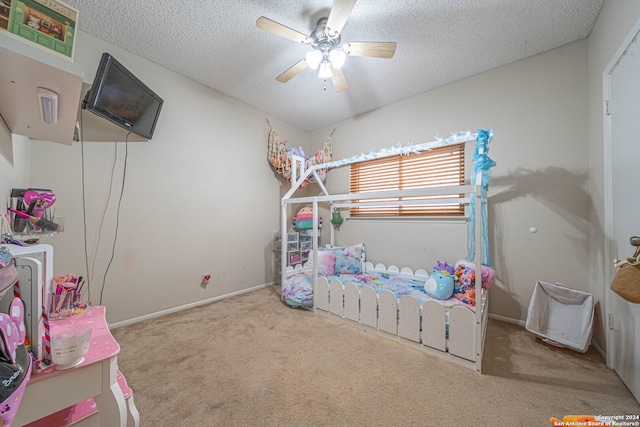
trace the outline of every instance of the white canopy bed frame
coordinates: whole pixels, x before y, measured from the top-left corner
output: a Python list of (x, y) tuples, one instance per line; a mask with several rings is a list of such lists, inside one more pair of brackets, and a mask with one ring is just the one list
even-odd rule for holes
[[(482, 360), (488, 316), (489, 299), (488, 290), (482, 287), (482, 274), (483, 252), (489, 246), (483, 241), (486, 231), (486, 184), (482, 181), (490, 179), (479, 169), (473, 168), (475, 176), (470, 180), (473, 184), (422, 189), (381, 191), (355, 194), (330, 194), (316, 171), (340, 167), (371, 159), (420, 152), (447, 145), (476, 141), (479, 133), (456, 133), (447, 140), (439, 139), (433, 142), (388, 150), (312, 166), (305, 169), (305, 158), (292, 156), (291, 188), (281, 199), (281, 250), (282, 268), (281, 275), (283, 286), (287, 276), (301, 272), (302, 264), (293, 268), (286, 263), (288, 220), (288, 206), (296, 204), (311, 204), (313, 211), (312, 244), (313, 252), (313, 309), (315, 313), (323, 314), (394, 340), (438, 357), (446, 359), (482, 373)], [(319, 203), (329, 203), (331, 210), (373, 203), (378, 206), (384, 203), (370, 200), (392, 197), (444, 195), (459, 194), (463, 197), (423, 201), (395, 201), (387, 203), (395, 205), (420, 204), (443, 204), (460, 203), (468, 207), (467, 214), (474, 222), (470, 244), (475, 247), (473, 260), (469, 260), (475, 265), (475, 310), (459, 306), (447, 310), (436, 301), (425, 301), (421, 307), (416, 299), (407, 294), (399, 299), (389, 291), (383, 291), (378, 295), (371, 287), (365, 287), (360, 290), (351, 282), (344, 285), (337, 280), (329, 282), (326, 277), (318, 275), (318, 245)], [(365, 272), (386, 271), (423, 281), (428, 277), (427, 269), (414, 270), (407, 267), (401, 269), (393, 265), (387, 266), (365, 262)], [(300, 185), (312, 175), (322, 191), (322, 196), (293, 197)], [(331, 242), (333, 246), (335, 230), (331, 227)], [(469, 214), (468, 209), (474, 209), (474, 215)], [(480, 148), (480, 154), (484, 154), (485, 148)]]

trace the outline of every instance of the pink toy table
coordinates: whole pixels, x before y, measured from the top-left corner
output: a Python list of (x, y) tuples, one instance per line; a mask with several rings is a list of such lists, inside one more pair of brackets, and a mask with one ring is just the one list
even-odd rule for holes
[[(89, 348), (81, 364), (66, 370), (57, 370), (54, 365), (38, 374), (32, 375), (25, 392), (19, 409), (14, 421), (14, 426), (21, 426), (74, 406), (93, 399), (97, 408), (101, 426), (116, 427), (137, 427), (139, 423), (139, 416), (131, 397), (128, 405), (119, 382), (117, 358), (120, 348), (110, 332), (105, 319), (105, 306), (92, 306), (83, 313), (64, 320), (51, 322), (51, 335), (53, 336), (57, 328), (69, 328), (75, 321), (79, 326), (90, 326), (92, 330)], [(120, 383), (126, 383), (123, 376)]]

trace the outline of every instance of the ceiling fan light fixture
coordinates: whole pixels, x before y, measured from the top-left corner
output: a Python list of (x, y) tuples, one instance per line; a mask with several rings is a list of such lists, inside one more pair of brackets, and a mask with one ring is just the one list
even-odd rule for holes
[(329, 61), (323, 60), (320, 64), (319, 72), (318, 77), (323, 78), (330, 78), (332, 77), (332, 73), (331, 68)]
[(323, 58), (322, 55), (323, 54), (319, 51), (314, 49), (314, 50), (308, 52), (305, 56), (305, 60), (309, 68), (314, 69), (314, 70), (318, 68)]
[(352, 56), (383, 58), (393, 58), (396, 48), (396, 42), (352, 42), (341, 44), (342, 39), (341, 32), (357, 0), (334, 0), (328, 17), (321, 17), (317, 22), (315, 27), (309, 35), (304, 34), (263, 16), (256, 21), (256, 27), (274, 34), (307, 45), (311, 48), (305, 57), (275, 78), (279, 82), (284, 84), (306, 68), (318, 70), (318, 77), (325, 80), (330, 78), (337, 92), (345, 91), (349, 87), (342, 70), (347, 55)]
[(336, 49), (331, 50), (329, 54), (329, 59), (333, 68), (338, 69), (339, 69), (344, 65), (346, 58), (346, 53), (341, 49), (336, 48)]

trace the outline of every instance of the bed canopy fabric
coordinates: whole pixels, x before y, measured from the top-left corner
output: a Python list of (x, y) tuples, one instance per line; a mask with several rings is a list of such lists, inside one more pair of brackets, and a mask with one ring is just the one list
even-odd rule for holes
[[(486, 266), (491, 266), (490, 259), (490, 252), (488, 236), (488, 222), (487, 213), (486, 194), (491, 177), (491, 169), (497, 164), (488, 155), (489, 150), (488, 145), (493, 136), (492, 130), (478, 130), (476, 138), (476, 145), (473, 156), (474, 166), (470, 181), (472, 185), (476, 185), (478, 176), (480, 175), (482, 183), (483, 192), (481, 192), (482, 242), (483, 246), (482, 255), (482, 264)], [(470, 203), (468, 227), (468, 236), (475, 236), (475, 198), (471, 198)], [(475, 240), (472, 238), (468, 238), (468, 251), (467, 260), (472, 262), (475, 258)]]

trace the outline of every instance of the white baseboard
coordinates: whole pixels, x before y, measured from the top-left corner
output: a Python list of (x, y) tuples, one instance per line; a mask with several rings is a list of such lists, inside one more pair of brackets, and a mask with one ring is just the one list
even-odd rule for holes
[(525, 321), (517, 319), (515, 319), (503, 316), (489, 313), (489, 318), (513, 324), (516, 324), (520, 326), (525, 327), (526, 323)]
[(606, 362), (607, 358), (606, 355), (606, 351), (603, 350), (597, 343), (592, 340), (591, 342), (591, 346), (598, 352), (605, 362)]
[(205, 300), (198, 301), (180, 306), (156, 312), (119, 322), (112, 323), (108, 325), (110, 329), (114, 329), (147, 320), (196, 307), (207, 304), (227, 298), (264, 288), (265, 288), (274, 284), (274, 282), (258, 285), (253, 287), (210, 298)]

